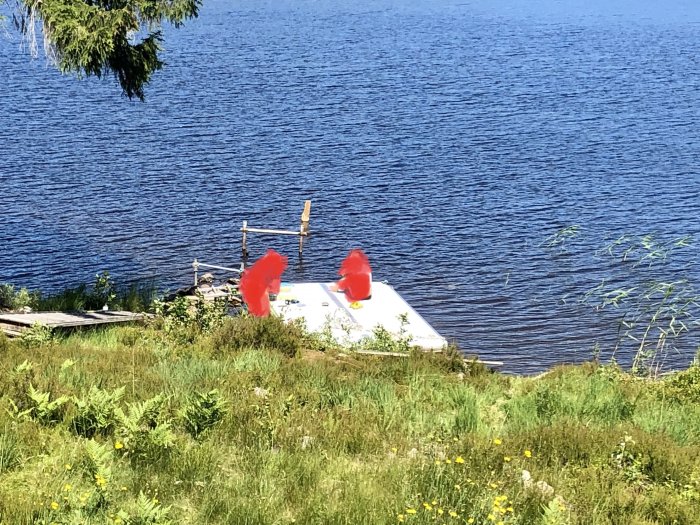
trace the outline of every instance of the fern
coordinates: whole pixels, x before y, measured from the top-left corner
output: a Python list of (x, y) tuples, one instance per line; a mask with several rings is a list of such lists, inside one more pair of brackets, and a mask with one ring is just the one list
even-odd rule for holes
[(37, 421), (45, 425), (49, 425), (57, 423), (61, 421), (63, 417), (63, 407), (70, 399), (66, 396), (62, 396), (52, 401), (50, 400), (51, 392), (41, 392), (36, 390), (31, 383), (27, 394), (31, 405), (28, 409), (18, 413), (18, 417), (27, 417)]
[(119, 402), (123, 396), (124, 392), (124, 387), (119, 388), (111, 392), (97, 388), (93, 384), (85, 400), (75, 398), (77, 413), (72, 421), (72, 428), (77, 434), (90, 438), (96, 434), (107, 435), (112, 431), (116, 423), (116, 412)]
[(165, 458), (175, 441), (175, 436), (171, 429), (171, 423), (164, 420), (162, 413), (164, 404), (166, 400), (165, 396), (159, 395), (139, 403), (132, 403), (128, 405), (128, 414), (118, 407), (114, 412), (120, 425), (118, 433), (122, 439), (125, 453), (135, 460), (142, 461), (154, 461)]
[(186, 431), (191, 434), (194, 438), (198, 437), (221, 421), (226, 413), (226, 405), (225, 401), (221, 399), (220, 392), (216, 389), (206, 393), (197, 393), (189, 399), (187, 403), (179, 413)]
[(162, 507), (156, 498), (149, 498), (142, 492), (140, 492), (137, 500), (130, 513), (121, 512), (117, 515), (124, 521), (126, 525), (171, 525), (172, 521), (168, 518), (170, 507)]

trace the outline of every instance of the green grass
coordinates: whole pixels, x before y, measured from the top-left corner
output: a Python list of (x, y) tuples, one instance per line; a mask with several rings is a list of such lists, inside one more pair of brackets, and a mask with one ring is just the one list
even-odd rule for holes
[[(616, 368), (591, 365), (556, 368), (537, 379), (494, 374), (450, 356), (414, 354), (404, 358), (380, 358), (305, 350), (292, 354), (306, 343), (297, 329), (238, 318), (213, 332), (185, 338), (164, 331), (163, 324), (90, 330), (35, 343), (0, 340), (0, 524), (60, 523), (345, 524), (444, 523), (512, 524), (700, 524), (700, 414), (697, 397), (700, 376), (694, 368), (658, 381), (635, 378)], [(530, 471), (532, 483), (545, 482), (553, 489), (544, 491), (522, 483), (523, 470)], [(30, 393), (30, 384), (37, 393), (50, 393), (49, 401), (40, 404)], [(69, 400), (59, 406), (48, 405), (63, 395)], [(277, 336), (283, 341), (281, 350), (274, 347)]]

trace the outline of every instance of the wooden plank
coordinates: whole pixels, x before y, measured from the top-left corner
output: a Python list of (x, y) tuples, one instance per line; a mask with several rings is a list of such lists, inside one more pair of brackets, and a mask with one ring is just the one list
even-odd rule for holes
[(12, 337), (20, 337), (24, 330), (24, 328), (9, 324), (0, 323), (0, 331), (4, 332), (7, 336)]
[(9, 314), (4, 314), (0, 315), (0, 322), (17, 326), (30, 327), (37, 323), (52, 327), (70, 327), (117, 323), (138, 321), (145, 318), (144, 314), (139, 314), (131, 312), (117, 311), (110, 312), (96, 311), (89, 311), (80, 313), (52, 312), (41, 312)]
[(248, 232), (268, 234), (294, 235), (307, 235), (307, 233), (298, 231), (282, 230), (271, 229), (257, 228), (252, 228), (246, 227), (244, 230), (242, 227), (241, 231), (245, 233)]

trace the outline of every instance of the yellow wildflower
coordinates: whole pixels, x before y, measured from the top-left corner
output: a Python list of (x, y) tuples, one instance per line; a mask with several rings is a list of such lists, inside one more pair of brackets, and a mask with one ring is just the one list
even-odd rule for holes
[(398, 522), (403, 523), (405, 520), (405, 516), (404, 514), (400, 514), (397, 516)]
[(468, 524), (473, 524), (475, 520), (473, 519), (475, 518), (470, 517), (467, 521)]
[(449, 516), (453, 518), (457, 518), (458, 517), (458, 513), (452, 510), (448, 512)]
[(531, 458), (532, 456), (532, 452), (529, 450), (525, 450), (523, 454), (526, 458)]
[(435, 500), (433, 500), (432, 503), (432, 505), (437, 505), (437, 501)]
[(493, 514), (489, 514), (487, 517), (488, 520), (491, 521), (495, 521), (496, 518), (495, 517)]
[(70, 471), (72, 468), (73, 467), (69, 464), (65, 464), (64, 467), (65, 469)]
[(99, 488), (102, 488), (106, 486), (107, 482), (106, 478), (100, 474), (95, 474), (95, 479), (96, 483)]
[(443, 515), (444, 513), (443, 509), (439, 508), (437, 510), (438, 515)]
[(391, 452), (395, 454), (396, 454), (398, 449), (396, 447), (392, 447), (394, 448), (391, 448)]
[(512, 506), (510, 506), (506, 508), (506, 511), (512, 513), (514, 512), (514, 510)]
[(460, 456), (459, 456), (455, 458), (455, 463), (460, 464), (462, 464), (466, 461)]
[(123, 448), (124, 446), (124, 444), (120, 441), (116, 441), (114, 445), (114, 448), (118, 450)]
[(452, 463), (451, 459), (447, 458), (446, 460), (445, 458), (445, 462), (446, 464), (450, 464)]
[(428, 511), (432, 510), (432, 505), (427, 502), (424, 502), (423, 505), (424, 509)]
[(504, 462), (510, 462), (512, 458), (509, 456), (504, 456)]
[(502, 444), (502, 440), (499, 438), (494, 438), (493, 443), (495, 445), (500, 445)]
[(439, 460), (435, 460), (435, 465), (441, 465), (441, 462)]
[(72, 485), (68, 483), (67, 482), (64, 486), (64, 491), (69, 492), (72, 490)]
[(489, 486), (490, 488), (495, 489), (497, 488), (497, 485), (494, 483), (490, 483)]
[(412, 515), (416, 514), (417, 510), (413, 508), (409, 508), (407, 509), (406, 510), (406, 514)]
[(50, 505), (51, 509), (54, 510), (58, 510), (60, 506), (56, 501), (52, 501)]

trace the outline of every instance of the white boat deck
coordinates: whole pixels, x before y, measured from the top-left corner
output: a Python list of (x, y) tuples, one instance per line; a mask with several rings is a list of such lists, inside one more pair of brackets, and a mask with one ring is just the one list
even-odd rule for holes
[(273, 310), (288, 320), (304, 318), (307, 329), (312, 332), (329, 331), (339, 344), (351, 344), (372, 336), (376, 327), (381, 326), (395, 337), (401, 337), (402, 323), (401, 318), (405, 316), (407, 322), (403, 323), (404, 337), (411, 336), (410, 344), (428, 350), (443, 349), (448, 343), (389, 285), (379, 282), (372, 282), (372, 298), (359, 302), (359, 308), (352, 308), (343, 293), (331, 291), (331, 283), (283, 283), (276, 300), (271, 303)]

